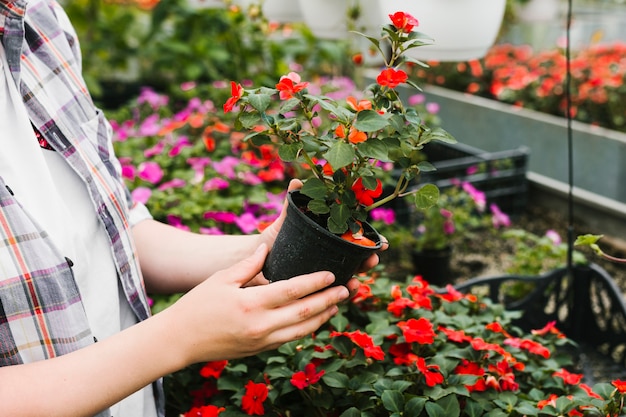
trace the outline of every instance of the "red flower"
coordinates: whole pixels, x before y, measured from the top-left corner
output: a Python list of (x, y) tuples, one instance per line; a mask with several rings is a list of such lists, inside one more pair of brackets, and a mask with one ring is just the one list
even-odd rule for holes
[(434, 340), (435, 334), (432, 323), (427, 319), (423, 317), (419, 319), (412, 318), (407, 321), (398, 322), (397, 325), (403, 332), (404, 337), (408, 343), (416, 342), (422, 344), (432, 344)]
[(217, 407), (213, 405), (203, 405), (205, 406), (194, 407), (187, 412), (182, 416), (187, 417), (215, 417), (217, 416), (226, 409), (222, 407)]
[(417, 367), (424, 375), (426, 380), (426, 384), (430, 387), (432, 387), (443, 382), (444, 379), (442, 374), (439, 371), (439, 365), (426, 365), (424, 358), (419, 357), (416, 362)]
[(379, 85), (385, 87), (394, 88), (403, 83), (407, 81), (408, 75), (402, 70), (396, 70), (392, 68), (386, 68), (378, 75), (376, 80)]
[(374, 203), (374, 199), (378, 197), (382, 194), (382, 182), (378, 179), (376, 179), (377, 186), (374, 190), (368, 189), (363, 185), (362, 178), (358, 178), (353, 184), (352, 189), (356, 196), (357, 201), (364, 206), (368, 206)]
[(352, 342), (363, 349), (365, 356), (378, 360), (384, 360), (384, 353), (381, 347), (374, 344), (373, 339), (367, 334), (359, 330), (352, 332), (333, 332), (329, 335), (332, 337), (341, 336), (345, 336), (349, 338)]
[(571, 373), (565, 369), (561, 369), (561, 371), (554, 372), (553, 375), (554, 376), (562, 378), (566, 384), (571, 385), (576, 385), (582, 380), (583, 376), (584, 375), (580, 374)]
[(465, 334), (463, 330), (457, 330), (449, 329), (441, 326), (437, 329), (445, 334), (449, 340), (459, 343), (470, 342), (472, 339), (472, 337)]
[(400, 297), (389, 303), (387, 307), (387, 311), (388, 311), (397, 317), (401, 316), (406, 308), (418, 308), (417, 303), (410, 299), (404, 297)]
[(244, 91), (242, 85), (231, 81), (231, 96), (226, 102), (223, 106), (223, 109), (225, 113), (231, 112), (237, 102), (242, 96)]
[(305, 370), (295, 373), (290, 380), (291, 384), (301, 390), (305, 388), (310, 385), (317, 383), (321, 378), (324, 374), (325, 371), (316, 372), (315, 365), (312, 363), (310, 363), (305, 366)]
[(548, 323), (542, 329), (534, 330), (531, 331), (532, 334), (537, 335), (545, 335), (549, 333), (552, 334), (556, 334), (558, 339), (559, 338), (565, 338), (565, 335), (559, 331), (556, 327), (556, 321), (552, 321)]
[(412, 351), (411, 344), (407, 343), (400, 343), (392, 345), (389, 349), (389, 353), (394, 357), (394, 363), (397, 365), (411, 365), (416, 363), (419, 357)]
[(264, 415), (265, 411), (262, 403), (267, 399), (268, 393), (268, 388), (266, 384), (262, 383), (255, 383), (249, 380), (245, 387), (246, 391), (242, 399), (242, 409), (249, 415)]
[(411, 15), (401, 11), (389, 15), (389, 17), (396, 28), (401, 30), (406, 33), (408, 33), (412, 31), (414, 27), (419, 25), (418, 20)]
[(200, 373), (204, 378), (208, 378), (212, 377), (218, 379), (229, 361), (224, 360), (222, 361), (214, 361), (206, 363), (201, 369)]
[(308, 86), (308, 82), (301, 82), (301, 78), (298, 74), (294, 72), (290, 72), (288, 75), (282, 76), (276, 86), (279, 91), (279, 95), (281, 100), (286, 100), (292, 98), (294, 94), (295, 94), (304, 89)]
[(618, 379), (611, 381), (611, 384), (616, 387), (619, 392), (623, 394), (626, 393), (626, 381), (623, 381), (619, 379)]
[(478, 377), (475, 383), (471, 385), (465, 385), (469, 392), (476, 391), (485, 391), (487, 388), (484, 377), (485, 373), (484, 369), (477, 363), (466, 360), (468, 359), (463, 359), (461, 363), (455, 368), (454, 373), (460, 375), (473, 375)]

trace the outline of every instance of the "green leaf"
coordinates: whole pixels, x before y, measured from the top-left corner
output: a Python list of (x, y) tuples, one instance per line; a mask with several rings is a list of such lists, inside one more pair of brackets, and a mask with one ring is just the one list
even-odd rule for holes
[(417, 165), (420, 171), (423, 172), (429, 172), (436, 171), (436, 169), (430, 162), (426, 161), (422, 161), (417, 164)]
[(417, 208), (422, 209), (427, 209), (437, 204), (439, 199), (440, 193), (438, 187), (433, 184), (426, 184), (418, 190), (415, 194), (415, 203)]
[(339, 388), (346, 389), (349, 384), (349, 380), (348, 376), (340, 372), (332, 372), (322, 375), (322, 379), (326, 385), (335, 388)]
[(447, 143), (457, 143), (456, 139), (452, 135), (446, 131), (440, 128), (435, 129), (424, 132), (421, 138), (420, 143), (424, 144), (429, 142), (435, 140)]
[(353, 147), (349, 144), (343, 141), (336, 141), (324, 156), (328, 163), (332, 166), (334, 170), (338, 170), (353, 163), (355, 157), (355, 153)]
[(393, 390), (385, 390), (382, 394), (381, 399), (386, 410), (393, 412), (402, 412), (404, 409), (404, 398), (401, 392)]
[(406, 402), (405, 409), (405, 415), (410, 416), (417, 416), (421, 414), (425, 406), (427, 399), (423, 397), (414, 397)]
[(325, 185), (323, 181), (318, 178), (310, 178), (304, 182), (303, 186), (300, 191), (303, 194), (313, 199), (317, 199), (322, 200), (325, 198), (327, 190)]
[(373, 110), (362, 110), (357, 113), (357, 117), (355, 122), (354, 127), (360, 131), (367, 132), (374, 132), (382, 129), (388, 126), (388, 118), (384, 116)]
[(322, 215), (330, 213), (330, 209), (326, 203), (325, 200), (321, 199), (313, 199), (307, 204), (307, 208), (312, 212), (318, 215)]
[(264, 94), (250, 94), (247, 98), (250, 105), (255, 109), (261, 113), (265, 112), (265, 111), (269, 106), (271, 102), (271, 96), (268, 94)]
[(343, 412), (339, 417), (361, 417), (361, 411), (354, 407), (351, 407)]
[(291, 162), (296, 161), (303, 147), (301, 143), (294, 143), (290, 144), (285, 144), (280, 146), (278, 150), (279, 157), (286, 162)]
[(388, 148), (385, 142), (382, 140), (374, 138), (369, 138), (368, 140), (357, 145), (358, 150), (365, 156), (371, 158), (384, 162), (391, 162), (388, 153)]

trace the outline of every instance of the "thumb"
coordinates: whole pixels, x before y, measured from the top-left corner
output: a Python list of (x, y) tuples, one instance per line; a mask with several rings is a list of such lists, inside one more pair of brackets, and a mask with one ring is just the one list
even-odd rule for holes
[(265, 243), (261, 243), (257, 248), (253, 254), (248, 257), (243, 259), (235, 264), (226, 269), (222, 272), (230, 283), (236, 284), (241, 287), (243, 287), (255, 278), (261, 271), (269, 249)]

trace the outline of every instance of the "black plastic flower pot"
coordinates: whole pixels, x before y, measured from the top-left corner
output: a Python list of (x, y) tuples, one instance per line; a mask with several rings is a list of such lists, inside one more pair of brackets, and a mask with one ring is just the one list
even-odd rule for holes
[(306, 208), (309, 198), (298, 191), (292, 191), (287, 195), (288, 203), (286, 218), (273, 246), (270, 251), (263, 268), (263, 275), (271, 282), (288, 279), (296, 276), (319, 271), (332, 271), (336, 278), (334, 285), (345, 285), (349, 279), (353, 276), (362, 262), (382, 247), (380, 235), (369, 223), (363, 223), (364, 235), (376, 243), (376, 246), (364, 246), (347, 241), (329, 231), (322, 225), (306, 214)]
[(451, 269), (450, 267), (452, 254), (452, 247), (449, 246), (443, 249), (415, 251), (411, 254), (414, 268), (414, 273), (422, 276), (422, 278), (431, 284), (438, 286), (443, 286), (452, 282)]

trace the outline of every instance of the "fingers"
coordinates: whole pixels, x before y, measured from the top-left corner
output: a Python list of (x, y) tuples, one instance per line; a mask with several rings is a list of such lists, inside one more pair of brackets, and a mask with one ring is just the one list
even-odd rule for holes
[(252, 255), (224, 270), (222, 275), (226, 277), (231, 283), (235, 283), (242, 287), (248, 285), (252, 285), (252, 281), (259, 275), (268, 252), (268, 248), (265, 243), (261, 243)]
[(277, 281), (273, 283), (264, 290), (271, 291), (273, 295), (271, 298), (273, 304), (268, 306), (270, 308), (275, 308), (303, 298), (319, 291), (329, 286), (334, 283), (335, 278), (332, 273), (325, 271), (295, 277), (287, 280)]

